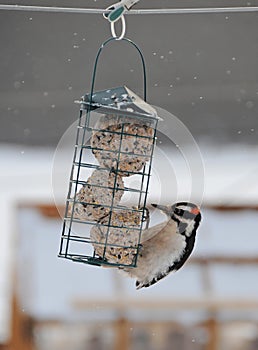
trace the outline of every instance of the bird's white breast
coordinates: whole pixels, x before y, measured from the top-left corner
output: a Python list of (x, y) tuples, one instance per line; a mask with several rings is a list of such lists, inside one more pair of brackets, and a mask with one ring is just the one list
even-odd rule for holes
[(167, 224), (158, 234), (147, 241), (143, 243), (142, 251), (139, 256), (137, 262), (137, 267), (128, 271), (132, 277), (134, 277), (141, 281), (148, 280), (150, 281), (158, 275), (166, 272), (168, 268), (172, 266), (182, 255), (186, 246), (185, 238), (183, 235), (176, 233), (177, 227), (176, 223), (171, 219)]

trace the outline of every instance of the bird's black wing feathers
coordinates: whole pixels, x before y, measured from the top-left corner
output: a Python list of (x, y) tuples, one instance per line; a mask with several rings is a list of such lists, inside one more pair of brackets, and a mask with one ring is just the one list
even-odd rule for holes
[[(186, 249), (184, 252), (184, 253), (178, 261), (175, 261), (173, 265), (168, 268), (165, 272), (159, 274), (149, 282), (145, 284), (143, 284), (140, 288), (144, 287), (148, 287), (156, 283), (163, 278), (167, 276), (170, 272), (179, 270), (185, 263), (189, 257), (193, 250), (195, 241), (195, 234), (191, 235), (193, 236), (187, 237), (186, 238), (186, 242), (187, 244)], [(139, 281), (136, 281), (136, 288), (139, 287), (140, 283)]]
[(194, 233), (192, 236), (186, 238), (187, 245), (183, 255), (181, 256), (180, 260), (177, 261), (170, 267), (169, 272), (173, 271), (174, 270), (176, 271), (180, 269), (185, 263), (189, 257), (193, 250), (195, 241), (195, 237)]
[[(179, 270), (185, 263), (191, 254), (193, 250), (195, 242), (196, 232), (197, 229), (201, 220), (201, 216), (200, 214), (195, 217), (195, 223), (193, 231), (190, 236), (185, 235), (185, 229), (183, 225), (181, 227), (182, 232), (183, 233), (179, 232), (184, 235), (186, 240), (186, 247), (183, 254), (182, 253), (181, 257), (170, 266), (168, 268), (165, 272), (159, 274), (149, 282), (145, 284), (141, 284), (137, 279), (136, 284), (136, 288), (139, 289), (143, 287), (148, 287), (156, 283), (161, 279), (167, 276), (170, 272)], [(175, 218), (174, 221), (179, 221), (178, 224), (182, 224), (179, 220)]]
[[(161, 279), (167, 276), (168, 275), (170, 271), (168, 269), (167, 271), (163, 273), (158, 275), (149, 282), (145, 284), (142, 285), (141, 288), (144, 287), (148, 287), (156, 283)], [(137, 288), (140, 284), (140, 282), (138, 281), (136, 281), (136, 286)]]
[(201, 219), (201, 215), (200, 214), (196, 216), (195, 221), (195, 225), (192, 233), (190, 237), (189, 237), (185, 235), (186, 241), (186, 247), (184, 252), (180, 259), (177, 261), (169, 268), (169, 272), (179, 270), (185, 263), (189, 257), (193, 250), (195, 242), (196, 232), (197, 229), (199, 225)]

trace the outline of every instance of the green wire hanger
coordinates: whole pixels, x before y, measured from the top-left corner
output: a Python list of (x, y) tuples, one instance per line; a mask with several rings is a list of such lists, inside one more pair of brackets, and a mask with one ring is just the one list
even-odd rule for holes
[[(93, 70), (91, 87), (90, 94), (90, 104), (92, 101), (92, 97), (94, 93), (95, 82), (96, 78), (97, 69), (100, 56), (105, 46), (117, 40), (118, 40), (117, 37), (112, 37), (105, 41), (100, 47), (97, 53), (95, 61)], [(144, 101), (146, 101), (147, 95), (147, 84), (146, 71), (146, 67), (144, 57), (139, 47), (132, 40), (122, 37), (124, 38), (119, 39), (120, 40), (127, 42), (127, 43), (135, 48), (139, 54), (141, 60), (143, 76), (143, 97)]]

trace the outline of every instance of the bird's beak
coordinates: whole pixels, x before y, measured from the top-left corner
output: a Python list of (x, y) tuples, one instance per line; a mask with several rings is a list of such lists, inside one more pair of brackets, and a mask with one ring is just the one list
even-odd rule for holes
[(155, 204), (151, 204), (152, 206), (162, 211), (167, 215), (170, 216), (171, 214), (171, 206), (167, 205), (169, 206)]

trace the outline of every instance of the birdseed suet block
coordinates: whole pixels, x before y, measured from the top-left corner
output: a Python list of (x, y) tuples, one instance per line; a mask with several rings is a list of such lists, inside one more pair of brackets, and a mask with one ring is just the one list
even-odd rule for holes
[(122, 176), (131, 176), (136, 172), (140, 172), (151, 156), (154, 131), (153, 128), (147, 125), (139, 120), (131, 118), (126, 118), (126, 120), (121, 120), (120, 116), (112, 115), (104, 115), (99, 121), (97, 128), (99, 131), (94, 131), (91, 139), (92, 152), (97, 159), (100, 165), (106, 168), (113, 169)]
[(115, 205), (119, 203), (123, 195), (124, 184), (121, 176), (115, 176), (115, 174), (110, 172), (107, 170), (94, 170), (92, 174), (78, 192), (75, 197), (75, 203), (73, 209), (73, 203), (69, 203), (69, 209), (68, 214), (71, 216), (73, 210), (73, 217), (77, 219), (92, 221), (97, 221), (109, 214), (110, 210), (111, 202)]
[[(144, 212), (145, 211), (157, 125), (159, 118), (154, 108), (149, 105), (129, 89), (125, 86), (84, 95), (81, 101), (80, 114), (68, 196), (65, 215), (59, 256), (73, 260), (96, 265), (106, 265), (136, 267), (140, 246), (141, 231), (146, 227)], [(129, 182), (130, 176), (134, 176), (134, 180)]]
[(137, 253), (137, 247), (139, 239), (139, 234), (141, 219), (141, 213), (130, 209), (126, 209), (122, 210), (115, 210), (109, 215), (101, 219), (97, 225), (92, 227), (90, 234), (95, 251), (98, 256), (107, 261), (118, 264), (131, 265), (133, 262)]

